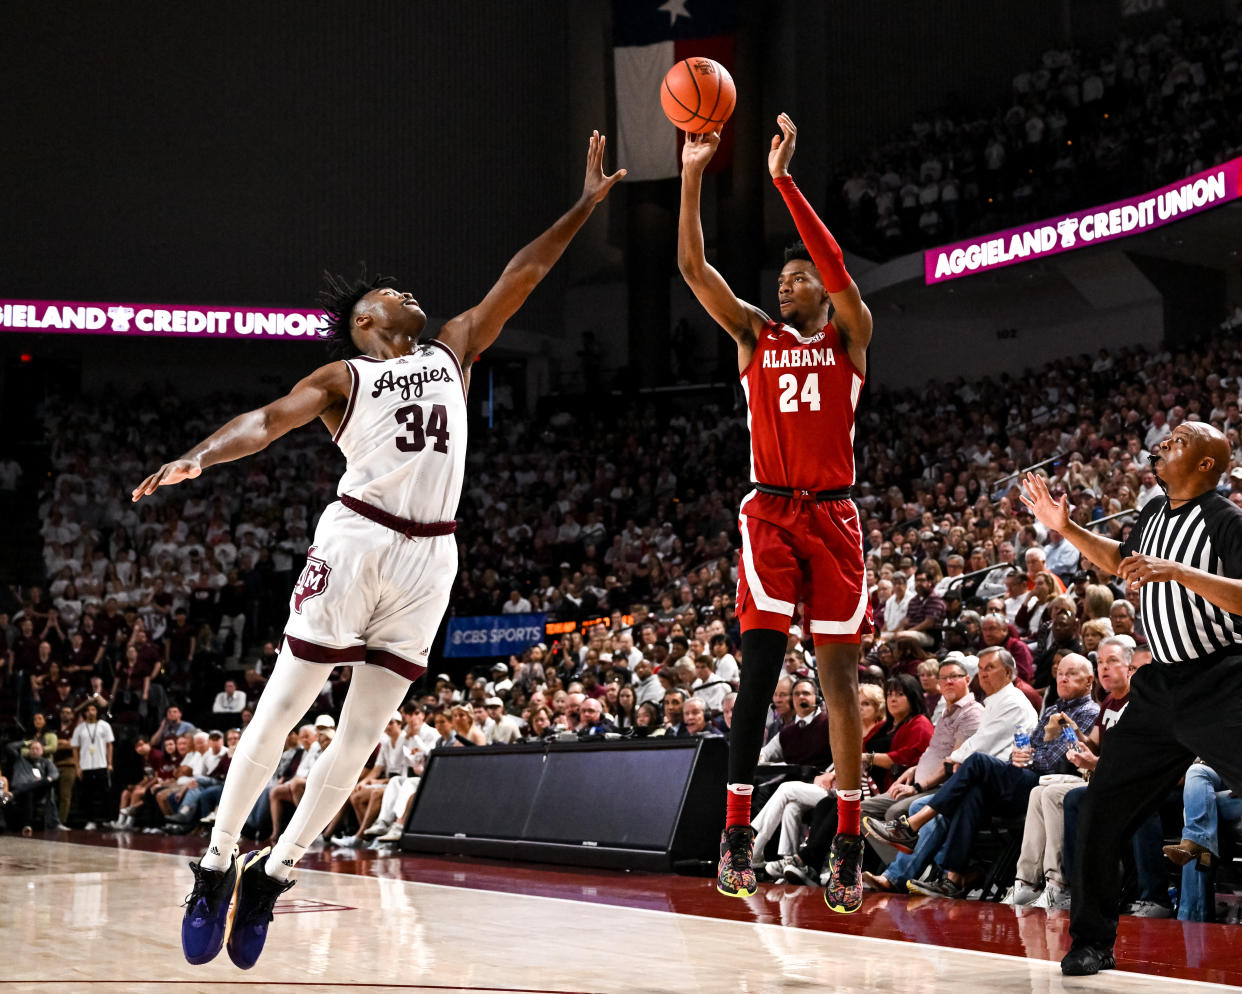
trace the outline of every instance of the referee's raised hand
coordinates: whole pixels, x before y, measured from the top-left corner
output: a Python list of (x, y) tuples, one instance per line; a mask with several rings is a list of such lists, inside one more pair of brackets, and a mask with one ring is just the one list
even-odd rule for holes
[(1048, 528), (1064, 534), (1070, 521), (1070, 508), (1065, 495), (1055, 500), (1051, 494), (1044, 478), (1032, 472), (1028, 472), (1022, 481), (1027, 491), (1020, 494), (1021, 500), (1032, 512), (1039, 521)]

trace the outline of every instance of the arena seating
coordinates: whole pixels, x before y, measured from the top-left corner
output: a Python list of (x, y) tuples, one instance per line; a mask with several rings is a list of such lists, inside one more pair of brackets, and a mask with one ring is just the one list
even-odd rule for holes
[(1191, 24), (1176, 17), (1143, 37), (1120, 36), (1112, 47), (1095, 51), (1051, 50), (1008, 80), (996, 80), (993, 90), (979, 102), (931, 109), (863, 154), (842, 163), (828, 190), (835, 229), (848, 247), (869, 258), (885, 258), (1154, 189), (1238, 155), (1237, 107), (1242, 95), (1239, 55), (1242, 31), (1239, 21)]

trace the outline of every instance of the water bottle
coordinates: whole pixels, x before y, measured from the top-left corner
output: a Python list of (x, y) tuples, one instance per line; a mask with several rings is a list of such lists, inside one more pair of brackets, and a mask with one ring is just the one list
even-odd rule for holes
[(1077, 744), (1077, 735), (1074, 729), (1068, 725), (1064, 725), (1060, 734), (1060, 740), (1067, 752), (1075, 748)]
[[(1014, 750), (1024, 750), (1030, 748), (1030, 732), (1019, 726), (1015, 728), (1014, 737)], [(1025, 762), (1019, 764), (1015, 761), (1015, 765), (1019, 765), (1026, 766)]]

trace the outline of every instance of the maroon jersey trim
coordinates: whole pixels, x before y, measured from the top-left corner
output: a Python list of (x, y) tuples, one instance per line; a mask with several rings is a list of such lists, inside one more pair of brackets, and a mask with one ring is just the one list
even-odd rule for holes
[(421, 677), (426, 671), (426, 667), (403, 658), (387, 650), (367, 648), (366, 653), (366, 663), (386, 669), (413, 682)]
[(453, 362), (459, 374), (459, 381), (461, 385), (464, 399), (467, 397), (464, 371), (458, 358), (453, 350), (445, 344), (437, 339), (430, 339), (427, 344), (436, 346), (445, 351)]
[(339, 441), (350, 419), (354, 409), (359, 388), (360, 377), (357, 371), (349, 360), (345, 360), (351, 376), (351, 387), (346, 409), (341, 422), (336, 432), (333, 436), (333, 442), (339, 445)]
[(284, 642), (293, 654), (299, 658), (310, 662), (336, 665), (365, 662), (366, 647), (362, 644), (340, 648), (330, 647), (291, 636), (285, 633)]

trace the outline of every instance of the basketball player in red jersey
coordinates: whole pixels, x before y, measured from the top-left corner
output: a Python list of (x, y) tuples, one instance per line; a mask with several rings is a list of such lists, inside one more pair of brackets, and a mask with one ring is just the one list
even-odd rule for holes
[(840, 248), (794, 184), (789, 172), (797, 131), (789, 116), (781, 113), (768, 157), (769, 170), (804, 242), (788, 253), (778, 283), (780, 321), (736, 297), (719, 273), (706, 262), (699, 208), (702, 175), (718, 144), (720, 134), (688, 135), (684, 145), (678, 255), (681, 273), (710, 315), (736, 340), (740, 378), (748, 402), (752, 490), (741, 503), (739, 517), (742, 544), (737, 606), (742, 630), (743, 666), (731, 727), (726, 825), (722, 838), (717, 890), (729, 896), (749, 896), (756, 891), (750, 802), (767, 707), (782, 668), (787, 636), (796, 604), (804, 601), (826, 706), (838, 795), (839, 831), (832, 845), (825, 901), (839, 913), (855, 912), (862, 904), (860, 812), (861, 742), (857, 671), (861, 635), (871, 629), (858, 510), (852, 501), (854, 413), (865, 375), (866, 351), (872, 335), (872, 318), (845, 266)]

